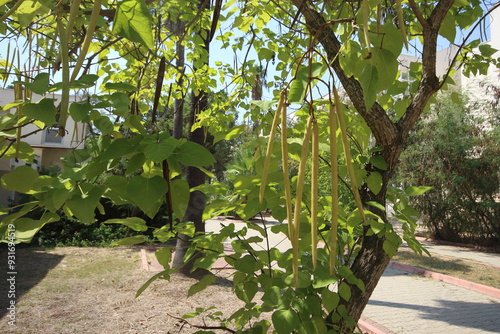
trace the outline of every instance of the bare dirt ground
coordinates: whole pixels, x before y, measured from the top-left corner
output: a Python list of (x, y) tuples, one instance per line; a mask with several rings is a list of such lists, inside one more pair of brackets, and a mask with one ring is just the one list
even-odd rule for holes
[(161, 279), (156, 281), (139, 297), (135, 299), (136, 292), (155, 272), (145, 272), (141, 267), (140, 248), (84, 248), (64, 247), (51, 250), (28, 248), (16, 248), (15, 326), (9, 325), (9, 314), (6, 310), (10, 303), (7, 261), (7, 252), (4, 247), (0, 251), (0, 269), (1, 273), (0, 296), (0, 332), (13, 333), (180, 333), (192, 333), (200, 330), (190, 325), (209, 326), (218, 325), (202, 317), (188, 319), (189, 324), (180, 318), (185, 314), (194, 311), (198, 307), (217, 306), (218, 310), (228, 316), (244, 305), (231, 293), (230, 270), (222, 270), (215, 273), (218, 279), (216, 284), (188, 298), (187, 291), (196, 280), (175, 275), (169, 281)]

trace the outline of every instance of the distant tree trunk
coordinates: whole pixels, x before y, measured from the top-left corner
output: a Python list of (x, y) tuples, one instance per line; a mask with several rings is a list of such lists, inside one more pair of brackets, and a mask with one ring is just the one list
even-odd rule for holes
[[(174, 102), (173, 129), (173, 138), (179, 139), (183, 137), (183, 121), (184, 113), (183, 113), (185, 98), (181, 97), (182, 98), (176, 98)], [(182, 87), (184, 83), (185, 59), (185, 48), (181, 41), (176, 42), (176, 67), (180, 74), (176, 83), (178, 87)], [(185, 23), (182, 21), (177, 21), (177, 29), (182, 32), (184, 31)]]
[[(194, 256), (185, 264), (184, 258), (188, 249), (191, 245), (191, 237), (180, 233), (177, 240), (176, 249), (172, 265), (173, 268), (178, 268), (177, 273), (184, 275), (198, 278), (208, 272), (205, 270), (192, 270), (195, 260), (203, 255), (201, 252), (196, 252)], [(205, 224), (202, 218), (205, 205), (205, 195), (199, 191), (191, 191), (187, 210), (183, 218), (183, 222), (193, 222), (194, 224), (196, 233), (205, 233)], [(192, 92), (188, 127), (190, 130), (195, 123), (200, 112), (205, 111), (208, 107), (208, 93), (205, 91)], [(196, 167), (187, 167), (185, 172), (186, 178), (190, 188), (196, 187), (205, 183), (206, 177), (205, 173)], [(204, 128), (198, 128), (188, 133), (188, 140), (206, 147), (208, 143)], [(205, 36), (203, 48), (199, 54), (206, 54), (205, 64), (208, 64), (209, 56), (209, 51), (210, 35), (208, 31), (202, 31), (201, 36)], [(204, 1), (200, 1), (199, 5), (200, 10), (204, 4)], [(182, 113), (179, 113), (181, 120), (177, 121), (182, 123)], [(179, 125), (175, 121), (175, 116), (174, 121), (178, 129)], [(205, 55), (200, 55), (200, 57), (205, 57)], [(195, 67), (195, 72), (199, 69)]]
[[(205, 195), (199, 191), (191, 191), (187, 210), (183, 218), (183, 222), (193, 222), (197, 233), (205, 233), (205, 224), (202, 217), (205, 206)], [(184, 257), (188, 248), (191, 246), (191, 238), (183, 234), (179, 234), (174, 259), (172, 266), (178, 268), (178, 272), (187, 276), (195, 276), (197, 277), (206, 272), (202, 271), (191, 272), (194, 261), (203, 254), (198, 253), (188, 262), (184, 264)], [(198, 96), (193, 92), (189, 123), (189, 128), (194, 123), (199, 112), (207, 108), (207, 92), (199, 92)], [(205, 173), (195, 167), (187, 167), (185, 175), (190, 188), (204, 184), (206, 179)], [(206, 146), (206, 138), (204, 128), (199, 128), (194, 131), (190, 132), (187, 139), (201, 145)]]

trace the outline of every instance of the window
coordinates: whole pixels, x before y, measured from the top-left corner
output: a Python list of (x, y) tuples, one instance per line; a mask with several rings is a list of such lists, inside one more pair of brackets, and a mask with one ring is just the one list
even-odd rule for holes
[(58, 133), (58, 128), (54, 127), (50, 127), (45, 130), (45, 135), (44, 142), (47, 143), (62, 143), (62, 138)]

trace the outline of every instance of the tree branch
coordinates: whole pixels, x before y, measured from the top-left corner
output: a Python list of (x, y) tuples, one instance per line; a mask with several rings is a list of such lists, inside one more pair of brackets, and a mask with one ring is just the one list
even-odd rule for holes
[(310, 32), (317, 37), (318, 41), (322, 44), (327, 54), (328, 59), (331, 63), (331, 65), (338, 77), (355, 108), (366, 121), (376, 139), (378, 144), (390, 149), (399, 139), (398, 130), (385, 111), (377, 102), (370, 109), (366, 109), (363, 91), (360, 83), (353, 77), (347, 77), (338, 60), (338, 56), (341, 46), (340, 42), (335, 35), (322, 15), (303, 0), (292, 0), (294, 4), (303, 14)]
[(430, 15), (427, 21), (429, 25), (423, 29), (423, 34), (422, 71), (422, 77), (417, 91), (412, 102), (411, 102), (402, 118), (397, 123), (401, 130), (401, 134), (404, 139), (410, 130), (418, 120), (431, 96), (439, 90), (440, 86), (439, 80), (436, 74), (436, 64), (437, 40), (439, 33), (439, 29), (444, 19), (454, 2), (454, 0), (442, 0), (436, 6)]
[(414, 0), (409, 0), (409, 4), (415, 15), (420, 24), (425, 28), (429, 27), (428, 26), (428, 23), (423, 16), (419, 9)]

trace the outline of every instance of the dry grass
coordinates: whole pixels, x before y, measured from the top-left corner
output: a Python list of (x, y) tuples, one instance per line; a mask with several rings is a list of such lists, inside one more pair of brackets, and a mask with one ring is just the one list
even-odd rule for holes
[(442, 257), (434, 254), (430, 257), (426, 255), (420, 256), (409, 250), (401, 249), (392, 260), (398, 262), (455, 277), (470, 281), (476, 283), (490, 286), (495, 288), (500, 289), (500, 270), (496, 268), (454, 258)]
[[(219, 310), (228, 315), (243, 306), (230, 291), (230, 283), (224, 276), (230, 275), (228, 271), (220, 271), (217, 283), (191, 297), (187, 298), (187, 290), (196, 280), (173, 275), (171, 281), (157, 280), (138, 298), (134, 298), (137, 291), (154, 273), (141, 270), (140, 253), (139, 248), (82, 248), (64, 247), (51, 250), (45, 250), (29, 248), (19, 248), (16, 252), (16, 311), (16, 328), (7, 324), (6, 308), (8, 304), (6, 279), (2, 279), (0, 286), (0, 327), (3, 333), (170, 333), (191, 333), (197, 330), (179, 318), (198, 307), (217, 306)], [(188, 320), (192, 325), (216, 325), (201, 317)], [(1, 249), (1, 271), (5, 274), (6, 251)]]

